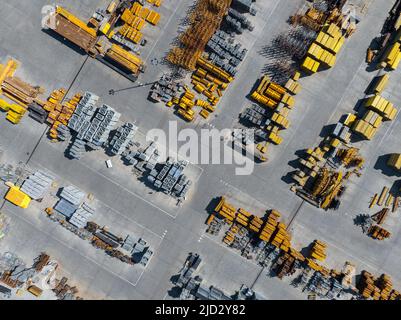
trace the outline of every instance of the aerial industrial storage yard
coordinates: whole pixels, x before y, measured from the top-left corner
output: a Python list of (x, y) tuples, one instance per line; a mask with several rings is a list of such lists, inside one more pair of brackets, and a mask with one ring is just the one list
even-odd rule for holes
[[(0, 2), (0, 131), (0, 299), (23, 300), (155, 300), (400, 300), (401, 294), (401, 155), (399, 110), (401, 106), (401, 11), (401, 0), (102, 0), (80, 1), (15, 0)], [(228, 152), (234, 154), (232, 161), (217, 161), (215, 155)], [(207, 143), (221, 132), (213, 145)], [(196, 139), (208, 133), (208, 140)]]

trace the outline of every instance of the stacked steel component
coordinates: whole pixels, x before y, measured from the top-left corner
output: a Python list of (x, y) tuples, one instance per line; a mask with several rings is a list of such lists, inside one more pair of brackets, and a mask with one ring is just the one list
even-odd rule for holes
[(121, 155), (126, 149), (132, 141), (136, 132), (138, 129), (138, 127), (131, 123), (126, 123), (121, 127), (117, 129), (109, 143), (109, 150), (111, 154), (116, 155)]
[(391, 278), (387, 274), (382, 274), (379, 278), (375, 278), (372, 274), (366, 271), (363, 271), (357, 287), (360, 293), (365, 299), (382, 300), (397, 300), (401, 299), (401, 294), (397, 290), (393, 289)]
[(310, 73), (314, 73), (318, 71), (321, 65), (327, 68), (333, 67), (336, 62), (336, 56), (342, 47), (345, 41), (345, 37), (343, 36), (340, 28), (333, 23), (323, 29), (318, 35), (316, 40), (312, 44), (309, 49), (306, 57), (301, 66), (302, 69)]
[(33, 174), (28, 177), (23, 183), (20, 190), (26, 194), (31, 198), (36, 200), (41, 199), (45, 196), (46, 193), (50, 188), (52, 184), (55, 179), (55, 177), (47, 172), (39, 170)]
[(232, 0), (198, 0), (197, 4), (195, 8), (188, 17), (188, 19), (191, 23), (190, 27), (180, 36), (181, 47), (176, 47), (171, 50), (167, 58), (170, 62), (174, 64), (190, 70), (194, 70), (198, 61), (205, 49), (206, 45), (213, 35), (219, 28), (226, 13), (231, 4)]
[(183, 173), (185, 169), (189, 162), (183, 161), (178, 161), (176, 162), (169, 157), (166, 162), (160, 170), (154, 169), (152, 170), (147, 178), (149, 182), (153, 184), (155, 188), (180, 200), (185, 199), (187, 193), (193, 182)]
[(207, 47), (211, 53), (209, 56), (210, 61), (218, 67), (229, 73), (230, 75), (235, 76), (237, 69), (238, 65), (242, 62), (248, 50), (244, 49), (241, 50), (241, 44), (230, 44), (228, 41), (228, 34), (221, 30), (218, 30), (212, 37), (207, 44)]

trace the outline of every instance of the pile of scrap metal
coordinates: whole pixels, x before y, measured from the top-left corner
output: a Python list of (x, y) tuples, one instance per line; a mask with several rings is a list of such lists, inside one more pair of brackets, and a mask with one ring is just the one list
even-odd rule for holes
[(207, 43), (211, 38), (214, 33), (218, 30), (231, 4), (232, 0), (198, 0), (193, 11), (189, 14), (188, 19), (191, 24), (185, 32), (179, 36), (180, 43), (180, 47), (176, 47), (172, 48), (167, 57), (168, 61), (175, 65), (178, 65), (186, 69), (195, 70), (196, 63), (204, 51)]

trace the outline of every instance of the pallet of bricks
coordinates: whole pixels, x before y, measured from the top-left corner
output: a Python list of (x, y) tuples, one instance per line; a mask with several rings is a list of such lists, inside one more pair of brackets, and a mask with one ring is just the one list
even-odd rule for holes
[(361, 277), (357, 287), (360, 293), (365, 299), (382, 300), (401, 300), (401, 294), (397, 290), (393, 289), (392, 284), (391, 278), (386, 274), (382, 274), (379, 278), (375, 278), (372, 274), (366, 271), (361, 272)]
[(188, 20), (191, 24), (184, 33), (179, 36), (180, 46), (172, 48), (168, 55), (167, 59), (173, 64), (178, 65), (186, 69), (195, 70), (196, 64), (205, 49), (206, 45), (216, 31), (219, 29), (225, 15), (230, 7), (232, 0), (198, 0), (198, 1), (193, 10), (188, 16)]

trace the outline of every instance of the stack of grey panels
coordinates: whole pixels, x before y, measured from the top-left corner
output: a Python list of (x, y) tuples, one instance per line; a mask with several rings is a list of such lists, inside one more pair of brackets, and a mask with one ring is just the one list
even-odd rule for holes
[(86, 150), (85, 146), (86, 144), (83, 140), (77, 139), (76, 138), (70, 147), (68, 153), (72, 158), (76, 159), (80, 159)]
[(75, 213), (79, 206), (70, 202), (69, 201), (64, 199), (60, 199), (54, 208), (56, 211), (63, 215), (67, 218), (71, 218), (74, 213)]
[(125, 239), (123, 244), (122, 247), (125, 250), (129, 252), (132, 252), (134, 248), (135, 244), (138, 240), (138, 239), (130, 235), (127, 235), (126, 239)]
[(36, 200), (43, 198), (45, 194), (49, 189), (51, 185), (55, 179), (52, 175), (46, 172), (39, 170), (25, 180), (21, 187), (21, 191), (27, 194), (31, 198)]
[(85, 228), (89, 220), (89, 218), (90, 220), (94, 213), (94, 209), (85, 203), (81, 207), (76, 210), (76, 211), (69, 220), (70, 223), (78, 228)]
[(75, 205), (79, 206), (86, 194), (76, 187), (71, 185), (72, 186), (69, 186), (62, 188), (60, 195), (60, 197), (66, 200)]

